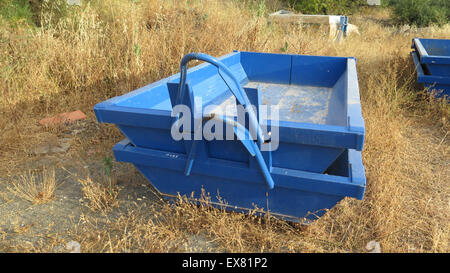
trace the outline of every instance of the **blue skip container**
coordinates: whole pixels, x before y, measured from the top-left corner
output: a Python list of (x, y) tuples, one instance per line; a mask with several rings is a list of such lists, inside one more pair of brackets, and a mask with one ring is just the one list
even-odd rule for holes
[(430, 90), (436, 90), (438, 98), (445, 95), (450, 96), (450, 40), (440, 39), (430, 39), (414, 38), (412, 44), (413, 51), (411, 53), (414, 62), (416, 67), (418, 82), (424, 84), (424, 86)]
[[(133, 163), (164, 197), (173, 199), (177, 194), (191, 196), (196, 201), (204, 191), (211, 197), (211, 203), (231, 210), (246, 211), (258, 208), (284, 219), (295, 221), (305, 218), (312, 220), (318, 217), (345, 197), (363, 198), (366, 184), (365, 174), (361, 156), (364, 141), (365, 129), (361, 111), (356, 69), (356, 60), (352, 58), (275, 54), (236, 51), (217, 59), (202, 53), (187, 54), (182, 60), (180, 73), (151, 84), (129, 93), (97, 104), (94, 108), (98, 121), (116, 124), (126, 138), (113, 148), (116, 160)], [(211, 120), (215, 123), (214, 131), (216, 138), (210, 139), (205, 136), (195, 137)], [(175, 111), (174, 106), (184, 105), (193, 114), (189, 117)], [(187, 64), (193, 60), (202, 60), (203, 64), (187, 69)], [(269, 116), (264, 113), (268, 106), (278, 111), (276, 116)], [(238, 111), (225, 112), (224, 109), (238, 109), (239, 105), (246, 110), (243, 114)], [(173, 127), (183, 135), (182, 139), (173, 136)], [(192, 126), (175, 127), (188, 120)]]
[(432, 39), (414, 38), (412, 47), (416, 52), (418, 56), (420, 63), (424, 68), (430, 75), (437, 76), (450, 77), (450, 40), (444, 39)]

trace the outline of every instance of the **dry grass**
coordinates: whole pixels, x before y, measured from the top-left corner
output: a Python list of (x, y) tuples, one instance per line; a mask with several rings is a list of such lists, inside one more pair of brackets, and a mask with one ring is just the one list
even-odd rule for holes
[(101, 181), (92, 180), (90, 176), (86, 178), (79, 178), (78, 181), (82, 184), (82, 189), (83, 197), (88, 200), (87, 206), (94, 211), (106, 211), (118, 205), (117, 197), (119, 192), (112, 178), (110, 177), (104, 177)]
[[(198, 208), (185, 202), (177, 206), (159, 204), (152, 208), (142, 207), (100, 222), (95, 216), (86, 216), (86, 225), (76, 224), (70, 233), (82, 244), (82, 251), (90, 252), (109, 251), (113, 252), (138, 251), (154, 252), (201, 251), (185, 247), (195, 235), (206, 239), (206, 249), (239, 252), (279, 251), (284, 252), (363, 252), (368, 241), (379, 240), (383, 252), (448, 252), (450, 208), (449, 140), (448, 103), (429, 98), (427, 92), (416, 92), (414, 69), (409, 55), (411, 38), (422, 35), (432, 38), (450, 37), (450, 26), (431, 28), (423, 35), (416, 29), (404, 32), (385, 24), (390, 14), (382, 9), (371, 14), (354, 16), (349, 20), (358, 26), (362, 36), (351, 36), (340, 44), (330, 42), (325, 28), (311, 28), (294, 25), (284, 26), (270, 24), (254, 10), (244, 8), (236, 1), (177, 1), (110, 1), (94, 2), (54, 25), (36, 29), (0, 27), (0, 112), (1, 145), (0, 150), (0, 173), (10, 173), (23, 158), (34, 159), (26, 153), (30, 148), (53, 132), (44, 131), (36, 124), (39, 119), (56, 113), (81, 109), (93, 119), (93, 104), (178, 72), (179, 61), (184, 54), (195, 51), (220, 56), (235, 49), (266, 52), (281, 52), (287, 43), (286, 53), (356, 57), (363, 111), (366, 125), (366, 140), (363, 157), (367, 178), (367, 189), (364, 201), (346, 199), (306, 229), (272, 219), (261, 219), (204, 207)], [(118, 196), (102, 183), (87, 178), (80, 180), (91, 207), (96, 210), (103, 210), (115, 203)], [(100, 132), (91, 139), (80, 140), (80, 150), (98, 139), (108, 148), (121, 137), (119, 131), (103, 125)], [(49, 251), (45, 244), (23, 251)]]
[(42, 204), (51, 201), (54, 197), (56, 187), (55, 170), (45, 170), (45, 168), (42, 172), (37, 174), (30, 171), (24, 174), (20, 175), (16, 181), (12, 182), (8, 189), (12, 193), (17, 196), (33, 203), (34, 204)]

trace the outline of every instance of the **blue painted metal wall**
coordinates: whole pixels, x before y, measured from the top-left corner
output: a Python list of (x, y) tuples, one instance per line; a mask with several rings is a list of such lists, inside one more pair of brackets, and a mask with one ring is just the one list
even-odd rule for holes
[(416, 68), (417, 78), (418, 82), (423, 84), (428, 89), (437, 93), (437, 97), (450, 96), (450, 40), (440, 39), (430, 39), (414, 38), (412, 44), (413, 52), (412, 50), (411, 55)]
[[(261, 119), (258, 109), (263, 105), (278, 105), (298, 100), (300, 111), (305, 111), (301, 121), (293, 119), (286, 111), (286, 119), (280, 121), (278, 126), (280, 141), (278, 150), (260, 152), (263, 160), (259, 162), (248, 145), (253, 143), (240, 140), (202, 140), (194, 143), (190, 140), (175, 141), (171, 136), (170, 131), (173, 120), (171, 110), (176, 103), (179, 92), (180, 73), (124, 95), (98, 104), (94, 108), (98, 121), (116, 124), (127, 138), (113, 149), (117, 160), (134, 163), (159, 191), (169, 197), (179, 193), (189, 195), (193, 192), (198, 198), (202, 188), (208, 191), (215, 202), (217, 192), (233, 207), (252, 209), (254, 204), (261, 208), (269, 204), (270, 211), (284, 218), (297, 218), (306, 216), (310, 212), (330, 208), (345, 196), (360, 198), (364, 196), (365, 179), (361, 156), (365, 132), (360, 103), (356, 69), (356, 60), (352, 58), (273, 54), (249, 52), (234, 52), (218, 58), (244, 88), (248, 101), (256, 106), (258, 126), (267, 125), (272, 127), (273, 121)], [(201, 117), (203, 108), (211, 104), (220, 104), (232, 96), (229, 84), (231, 78), (226, 78), (212, 65), (206, 63), (187, 70), (186, 83), (187, 94), (181, 98), (182, 102), (190, 107)], [(267, 179), (262, 171), (265, 167), (274, 183), (273, 189), (266, 185)], [(194, 107), (194, 97), (201, 97), (203, 103)], [(195, 161), (186, 174), (186, 164), (191, 158)], [(323, 115), (323, 119), (309, 119), (308, 115)], [(284, 93), (280, 97), (276, 90)], [(324, 92), (319, 98), (317, 92)]]

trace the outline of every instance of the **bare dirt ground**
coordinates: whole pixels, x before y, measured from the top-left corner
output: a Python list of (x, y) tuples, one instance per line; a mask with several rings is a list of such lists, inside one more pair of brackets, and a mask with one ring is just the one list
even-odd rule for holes
[[(88, 202), (83, 196), (82, 185), (78, 180), (78, 175), (88, 174), (94, 177), (103, 175), (105, 166), (101, 161), (88, 158), (84, 160), (75, 160), (69, 152), (37, 155), (22, 164), (19, 168), (29, 170), (42, 170), (47, 167), (56, 166), (55, 179), (56, 189), (54, 193), (54, 197), (51, 202), (40, 204), (35, 204), (14, 194), (9, 188), (12, 182), (17, 179), (18, 174), (14, 174), (9, 177), (1, 177), (0, 190), (1, 194), (0, 203), (0, 232), (2, 240), (0, 244), (0, 249), (7, 251), (25, 249), (56, 233), (70, 241), (70, 234), (65, 235), (64, 231), (72, 230), (75, 225), (83, 224), (82, 216), (91, 210), (84, 204)], [(112, 216), (132, 206), (138, 205), (144, 205), (158, 199), (150, 185), (141, 175), (127, 164), (115, 164), (113, 172), (125, 173), (125, 177), (118, 177), (116, 184), (120, 191), (119, 195), (120, 205), (110, 212)], [(72, 133), (77, 128), (90, 127), (94, 130), (99, 127), (91, 121), (82, 121), (72, 126), (68, 126), (68, 132)], [(65, 251), (64, 247), (56, 245), (54, 251)], [(73, 135), (69, 134), (63, 137), (70, 137)]]
[[(89, 199), (89, 194), (99, 194), (99, 190), (83, 194), (83, 185), (80, 181), (83, 177), (87, 177), (100, 180), (104, 178), (107, 166), (98, 156), (94, 157), (86, 156), (82, 159), (77, 151), (72, 150), (66, 152), (39, 154), (31, 154), (30, 159), (17, 166), (16, 170), (23, 170), (41, 172), (52, 166), (56, 169), (54, 179), (56, 188), (50, 201), (40, 204), (36, 204), (16, 194), (11, 186), (18, 178), (20, 174), (13, 172), (11, 176), (0, 178), (0, 212), (0, 251), (5, 252), (41, 251), (48, 252), (70, 252), (68, 242), (80, 239), (83, 235), (82, 231), (92, 229), (92, 225), (100, 229), (111, 221), (117, 220), (120, 216), (129, 213), (133, 213), (133, 217), (140, 217), (140, 221), (145, 221), (154, 216), (155, 203), (164, 206), (168, 204), (161, 197), (148, 181), (130, 164), (126, 163), (114, 162), (111, 171), (114, 178), (114, 189), (118, 194), (109, 202), (105, 200), (105, 206), (99, 209), (92, 209), (92, 203)], [(59, 139), (69, 139), (72, 143), (77, 141), (77, 136), (83, 138), (95, 137), (100, 132), (100, 126), (93, 120), (83, 120), (70, 125), (64, 126), (64, 133), (60, 135)], [(216, 246), (200, 235), (191, 234), (187, 241), (176, 240), (172, 243), (175, 251), (220, 251)], [(113, 156), (111, 152), (107, 150), (100, 153), (108, 156)], [(98, 249), (98, 251), (107, 251), (107, 249)], [(124, 251), (133, 252), (132, 248)], [(36, 184), (42, 183), (42, 176), (40, 180)], [(170, 241), (167, 245), (170, 250)], [(54, 143), (58, 142), (53, 138)]]

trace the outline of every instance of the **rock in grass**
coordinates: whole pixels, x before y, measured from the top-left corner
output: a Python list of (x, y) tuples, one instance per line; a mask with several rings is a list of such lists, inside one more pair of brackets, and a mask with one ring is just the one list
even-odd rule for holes
[(62, 153), (67, 152), (71, 145), (70, 142), (71, 138), (62, 138), (64, 139), (60, 139), (55, 142), (50, 142), (41, 144), (34, 148), (32, 151), (33, 154), (38, 155), (56, 153)]
[(77, 110), (73, 112), (67, 112), (58, 114), (58, 115), (40, 120), (39, 123), (43, 126), (52, 125), (65, 124), (69, 124), (75, 121), (87, 118), (87, 117), (82, 111), (78, 110)]
[(371, 242), (367, 243), (366, 248), (369, 252), (370, 253), (381, 253), (381, 247), (379, 242), (375, 241), (369, 241)]
[(71, 241), (66, 244), (66, 250), (67, 250), (71, 253), (81, 253), (81, 246), (79, 242), (75, 241)]

